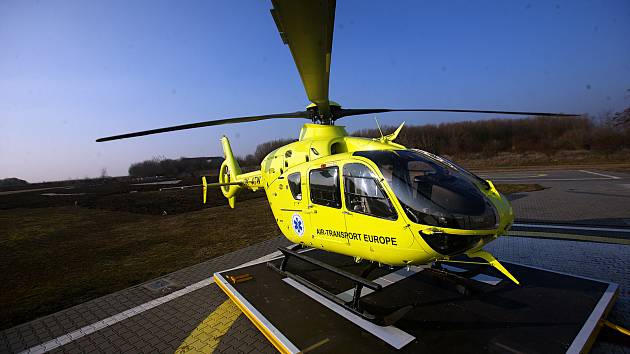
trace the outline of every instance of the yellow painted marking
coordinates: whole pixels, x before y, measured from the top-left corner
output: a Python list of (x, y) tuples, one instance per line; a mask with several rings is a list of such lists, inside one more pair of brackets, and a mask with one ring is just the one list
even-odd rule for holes
[(254, 314), (250, 312), (248, 308), (244, 305), (233, 295), (229, 289), (222, 284), (215, 273), (214, 278), (215, 282), (228, 296), (252, 322), (279, 352), (284, 354), (287, 353), (291, 353), (291, 351), (282, 344), (275, 336), (271, 331), (260, 322), (258, 320)]
[(604, 319), (603, 324), (606, 326), (623, 334), (627, 336), (630, 336), (630, 330), (620, 326), (612, 323)]
[(238, 307), (229, 298), (216, 308), (181, 344), (174, 353), (184, 353), (195, 352), (212, 353), (216, 348), (220, 342), (221, 338), (226, 334), (236, 320), (242, 313)]
[(310, 346), (305, 349), (300, 351), (299, 353), (306, 353), (314, 350), (329, 342), (331, 340), (328, 338), (326, 338)]
[(540, 238), (550, 238), (571, 240), (580, 241), (585, 241), (605, 243), (609, 243), (625, 245), (630, 245), (630, 239), (626, 239), (606, 237), (595, 236), (587, 235), (582, 235), (563, 233), (542, 232), (524, 231), (518, 231), (510, 230), (506, 236), (520, 236)]

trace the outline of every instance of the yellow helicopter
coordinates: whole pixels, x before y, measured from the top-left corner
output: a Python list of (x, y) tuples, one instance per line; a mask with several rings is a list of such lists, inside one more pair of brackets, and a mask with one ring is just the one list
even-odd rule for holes
[(409, 149), (394, 142), (404, 125), (391, 134), (374, 139), (350, 137), (343, 126), (333, 125), (341, 117), (392, 112), (451, 112), (551, 116), (571, 116), (557, 113), (455, 109), (347, 109), (329, 99), (329, 79), (335, 11), (335, 0), (311, 0), (305, 1), (273, 0), (271, 12), (283, 42), (289, 47), (311, 104), (304, 111), (222, 119), (155, 129), (101, 138), (99, 142), (194, 128), (281, 118), (310, 119), (312, 123), (303, 125), (298, 141), (279, 148), (265, 156), (259, 171), (243, 173), (234, 156), (227, 137), (221, 138), (225, 159), (220, 170), (219, 183), (207, 183), (203, 177), (204, 199), (208, 187), (220, 187), (230, 206), (234, 208), (237, 193), (244, 189), (264, 189), (276, 221), (285, 236), (294, 243), (354, 257), (357, 262), (364, 260), (391, 266), (425, 265), (434, 262), (462, 262), (452, 258), (458, 255), (465, 255), (472, 259), (481, 258), (484, 262), (468, 262), (493, 266), (517, 285), (518, 280), (482, 247), (508, 231), (515, 218), (508, 199), (498, 192), (491, 181), (485, 180), (444, 158), (423, 150)]

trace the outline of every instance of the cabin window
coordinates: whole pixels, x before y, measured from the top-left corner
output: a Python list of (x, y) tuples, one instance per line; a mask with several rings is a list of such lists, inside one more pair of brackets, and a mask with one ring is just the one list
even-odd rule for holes
[(365, 165), (358, 163), (351, 163), (345, 165), (343, 169), (344, 183), (344, 190), (347, 209), (350, 211), (386, 219), (394, 220), (398, 217), (392, 204), (375, 174)]
[(336, 142), (331, 145), (331, 155), (343, 153), (347, 152), (347, 148), (345, 144), (345, 143), (340, 142)]
[(334, 166), (335, 167), (329, 167), (311, 170), (309, 174), (310, 192), (311, 201), (315, 204), (336, 208), (341, 208), (341, 195), (339, 185), (338, 167)]
[(299, 172), (298, 172), (290, 174), (287, 178), (288, 184), (293, 197), (296, 200), (302, 200), (301, 180), (301, 176)]

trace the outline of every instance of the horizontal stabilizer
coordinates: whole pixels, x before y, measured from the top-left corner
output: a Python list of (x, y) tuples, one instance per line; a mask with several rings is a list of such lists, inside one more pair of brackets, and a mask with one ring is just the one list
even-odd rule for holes
[(203, 203), (205, 204), (207, 200), (207, 189), (210, 187), (216, 187), (231, 186), (236, 185), (241, 186), (244, 184), (241, 182), (219, 183), (207, 183), (206, 177), (204, 176), (202, 177), (203, 195)]

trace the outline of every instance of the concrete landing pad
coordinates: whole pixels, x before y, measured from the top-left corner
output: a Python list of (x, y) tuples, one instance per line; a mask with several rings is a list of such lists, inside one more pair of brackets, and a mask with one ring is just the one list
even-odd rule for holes
[[(607, 315), (616, 298), (618, 290), (617, 284), (507, 262), (503, 264), (521, 281), (522, 287), (511, 283), (490, 267), (473, 279), (454, 281), (455, 277), (427, 268), (380, 268), (370, 274), (369, 279), (385, 286), (381, 292), (363, 292), (362, 301), (367, 310), (376, 314), (385, 314), (408, 305), (413, 307), (403, 318), (390, 327), (377, 326), (354, 315), (314, 292), (268, 268), (266, 261), (216, 273), (214, 277), (217, 283), (277, 349), (283, 352), (444, 352), (448, 353), (477, 352), (532, 352), (561, 353), (588, 350), (599, 328), (598, 322)], [(351, 281), (292, 257), (287, 266), (288, 270), (343, 298), (353, 286)], [(309, 250), (307, 255), (358, 275), (366, 264), (355, 264), (351, 258), (317, 250)], [(252, 279), (234, 283), (229, 278), (246, 274), (251, 275)]]

